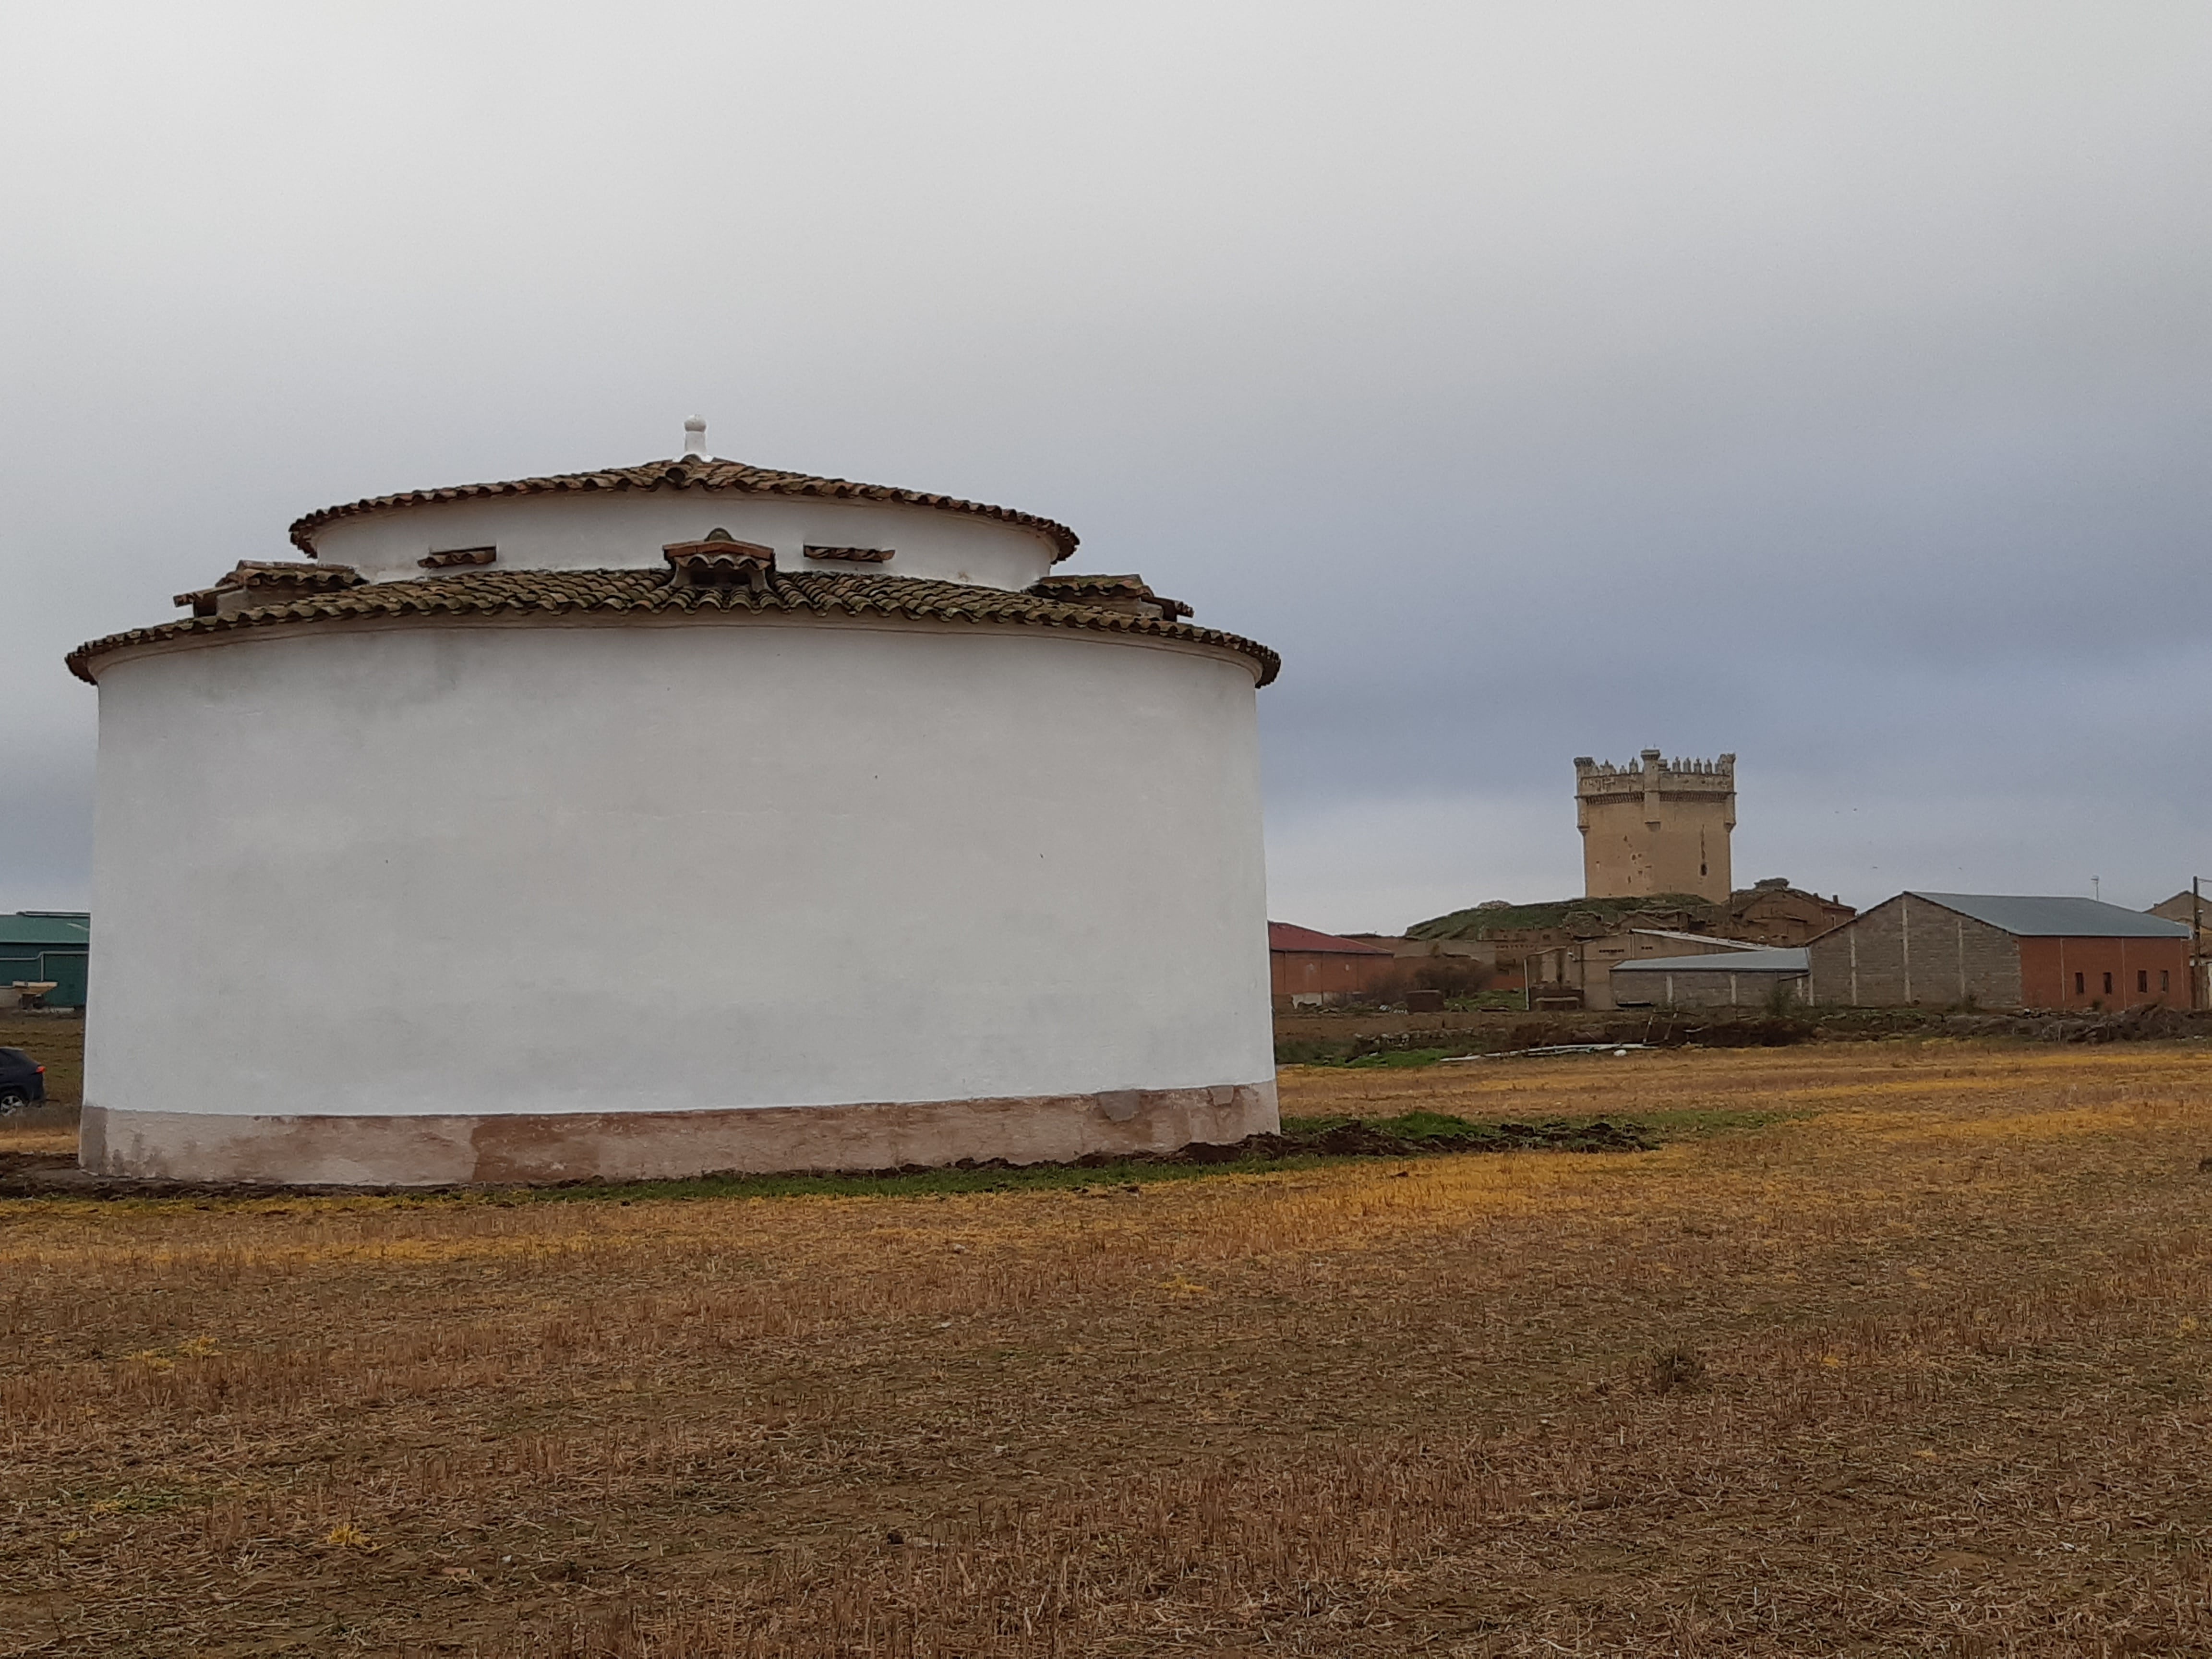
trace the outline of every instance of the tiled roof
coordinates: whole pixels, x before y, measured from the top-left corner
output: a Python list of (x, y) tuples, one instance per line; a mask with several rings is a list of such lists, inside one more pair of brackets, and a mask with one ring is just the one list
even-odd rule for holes
[(1057, 574), (1046, 576), (1030, 586), (1029, 592), (1041, 596), (1079, 602), (1100, 603), (1143, 603), (1156, 605), (1163, 616), (1188, 617), (1194, 613), (1191, 605), (1158, 594), (1138, 574)]
[(1298, 926), (1272, 921), (1267, 924), (1270, 951), (1308, 953), (1392, 956), (1392, 951), (1358, 940), (1328, 934)]
[(1093, 597), (1130, 598), (1154, 598), (1152, 588), (1139, 576), (1133, 574), (1065, 573), (1048, 575), (1032, 586), (1032, 591), (1050, 592), (1070, 598), (1079, 594)]
[(209, 588), (176, 596), (173, 602), (181, 607), (212, 593), (262, 589), (334, 590), (356, 584), (362, 580), (351, 567), (292, 561), (241, 561)]
[(1277, 653), (1249, 639), (1182, 623), (988, 587), (864, 572), (807, 570), (778, 574), (766, 591), (677, 586), (665, 568), (587, 570), (483, 570), (374, 583), (295, 600), (117, 633), (81, 646), (66, 659), (72, 672), (90, 683), (90, 665), (106, 653), (130, 646), (274, 626), (379, 617), (765, 611), (907, 618), (1079, 629), (1203, 643), (1235, 651), (1259, 665), (1262, 686), (1273, 681), (1280, 665)]
[(242, 561), (210, 587), (174, 595), (173, 602), (203, 616), (247, 608), (244, 602), (252, 594), (266, 594), (257, 604), (280, 603), (314, 593), (338, 591), (362, 583), (364, 580), (352, 566), (300, 562)]
[(306, 514), (289, 527), (292, 542), (313, 557), (313, 532), (334, 520), (393, 507), (503, 495), (669, 489), (699, 489), (752, 494), (910, 504), (991, 519), (1040, 532), (1055, 545), (1055, 562), (1072, 554), (1079, 542), (1074, 532), (1054, 521), (1015, 510), (938, 495), (753, 466), (743, 463), (695, 456), (604, 471), (411, 491), (365, 499)]

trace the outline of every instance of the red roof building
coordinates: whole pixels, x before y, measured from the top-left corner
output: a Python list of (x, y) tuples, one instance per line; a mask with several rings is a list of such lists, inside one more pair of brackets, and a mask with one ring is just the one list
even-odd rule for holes
[(1335, 936), (1291, 924), (1268, 922), (1273, 1000), (1277, 1010), (1364, 1000), (1380, 995), (1395, 973), (1395, 958), (1389, 951), (1358, 940)]

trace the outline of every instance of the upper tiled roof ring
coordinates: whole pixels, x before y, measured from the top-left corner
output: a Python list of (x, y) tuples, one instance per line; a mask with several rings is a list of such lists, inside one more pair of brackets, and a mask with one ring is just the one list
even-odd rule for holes
[(291, 542), (313, 558), (313, 532), (335, 520), (402, 507), (504, 495), (695, 488), (823, 499), (890, 502), (925, 507), (993, 520), (1036, 532), (1054, 544), (1054, 562), (1071, 556), (1079, 543), (1075, 532), (1055, 521), (1012, 509), (933, 494), (753, 466), (740, 462), (694, 456), (617, 469), (411, 491), (369, 498), (310, 513), (290, 526)]

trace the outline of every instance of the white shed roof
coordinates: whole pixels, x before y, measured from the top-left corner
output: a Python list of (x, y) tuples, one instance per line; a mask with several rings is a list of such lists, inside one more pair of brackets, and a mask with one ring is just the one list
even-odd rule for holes
[(1725, 951), (1748, 951), (1766, 948), (1751, 943), (1723, 939), (1708, 935), (1656, 928), (1634, 928), (1628, 930), (1634, 935), (1667, 939), (1682, 942), (1715, 946)]

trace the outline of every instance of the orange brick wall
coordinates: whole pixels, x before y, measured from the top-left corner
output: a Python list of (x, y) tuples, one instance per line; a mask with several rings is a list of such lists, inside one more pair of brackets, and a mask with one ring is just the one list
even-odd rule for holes
[(1274, 951), (1271, 951), (1272, 991), (1276, 999), (1286, 999), (1294, 994), (1322, 994), (1340, 1000), (1369, 994), (1381, 986), (1393, 975), (1398, 964), (1390, 955)]
[[(2153, 1004), (2184, 1008), (2190, 1005), (2187, 965), (2189, 942), (2186, 939), (2029, 938), (2020, 940), (2023, 1002), (2028, 1006), (2087, 1009), (2094, 1002), (2107, 1011)], [(2075, 990), (2076, 974), (2083, 988)]]

